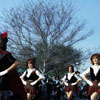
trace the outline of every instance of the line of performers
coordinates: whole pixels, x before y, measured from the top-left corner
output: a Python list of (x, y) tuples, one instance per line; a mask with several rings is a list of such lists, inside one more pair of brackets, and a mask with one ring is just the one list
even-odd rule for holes
[[(26, 61), (26, 64), (28, 67), (23, 74), (19, 77), (19, 75), (17, 71), (18, 61), (14, 58), (10, 52), (6, 51), (6, 43), (8, 42), (7, 33), (7, 32), (2, 33), (4, 34), (0, 34), (0, 99), (3, 100), (31, 100), (33, 94), (39, 94), (39, 85), (41, 81), (41, 80), (45, 80), (45, 78), (35, 67), (35, 58), (31, 58)], [(90, 96), (90, 100), (96, 100), (99, 98), (100, 90), (100, 54), (99, 53), (93, 54), (90, 59), (91, 61), (92, 66), (88, 68), (81, 74), (78, 75), (81, 77), (81, 79), (78, 77), (74, 70), (74, 66), (72, 65), (68, 65), (67, 67), (67, 71), (68, 71), (66, 75), (60, 80), (64, 83), (65, 87), (65, 90), (67, 97), (68, 100), (72, 100), (73, 99), (72, 96), (77, 90), (77, 85), (81, 80), (82, 78), (88, 84), (88, 95)], [(5, 93), (9, 96), (7, 97), (2, 95), (6, 94)], [(88, 80), (88, 76), (90, 77)]]
[[(90, 59), (91, 59), (91, 62), (92, 66), (88, 68), (81, 74), (80, 73), (80, 77), (88, 84), (87, 92), (88, 90), (88, 95), (90, 96), (90, 100), (95, 100), (99, 99), (100, 95), (100, 54), (96, 53), (97, 54), (93, 54)], [(67, 86), (66, 87), (65, 89), (68, 100), (72, 100), (73, 99), (72, 97), (73, 93), (77, 91), (77, 85), (79, 81), (81, 81), (79, 77), (77, 77), (76, 73), (74, 71), (74, 67), (71, 65), (70, 65), (66, 68), (68, 68), (68, 73), (63, 77), (65, 78), (62, 78), (63, 83)], [(69, 82), (66, 82), (66, 78), (67, 80)]]

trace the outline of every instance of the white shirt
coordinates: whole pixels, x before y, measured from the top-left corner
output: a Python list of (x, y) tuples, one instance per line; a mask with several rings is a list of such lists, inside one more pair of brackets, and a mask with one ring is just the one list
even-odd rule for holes
[(100, 65), (96, 66), (95, 67), (94, 65), (90, 67), (86, 70), (79, 76), (84, 77), (86, 77), (86, 75), (90, 75), (90, 68), (92, 68), (95, 75), (95, 77), (100, 69)]
[[(35, 68), (31, 69), (28, 68), (20, 77), (24, 85), (26, 85), (26, 81), (24, 79), (25, 74), (28, 78), (30, 76), (33, 71), (35, 71), (36, 75), (40, 77), (38, 78), (45, 79), (45, 77), (37, 70)], [(37, 80), (34, 82), (32, 82), (32, 86), (34, 83), (34, 86), (37, 82)], [(26, 74), (27, 71), (27, 76)]]
[[(75, 73), (75, 72), (71, 73), (68, 73), (68, 77), (67, 77), (69, 81), (71, 79), (73, 75), (79, 80), (81, 80), (79, 78)], [(66, 79), (66, 75), (61, 79), (64, 80)]]
[[(40, 77), (38, 78), (44, 78), (42, 79), (46, 78), (37, 70), (35, 68), (31, 69), (28, 68), (21, 76), (22, 79), (25, 75), (28, 77), (30, 76), (33, 71), (35, 71), (36, 75)], [(27, 71), (27, 76), (26, 74)]]

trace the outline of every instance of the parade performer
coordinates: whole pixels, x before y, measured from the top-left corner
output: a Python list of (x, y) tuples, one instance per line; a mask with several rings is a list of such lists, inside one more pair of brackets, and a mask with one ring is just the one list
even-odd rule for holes
[(26, 63), (26, 64), (28, 67), (25, 72), (20, 76), (22, 77), (20, 77), (22, 81), (25, 86), (25, 90), (27, 93), (27, 100), (32, 100), (30, 99), (34, 97), (34, 95), (36, 95), (39, 90), (39, 86), (41, 81), (42, 80), (46, 78), (35, 68), (35, 58), (31, 58), (27, 60)]
[(67, 97), (68, 100), (72, 100), (74, 98), (72, 98), (74, 93), (77, 92), (77, 85), (80, 80), (76, 74), (75, 74), (73, 65), (69, 65), (67, 66), (68, 70), (68, 73), (61, 79), (65, 85), (66, 86), (65, 89)]
[[(13, 100), (25, 100), (25, 98), (26, 94), (25, 94), (23, 85), (19, 77), (17, 70), (18, 61), (14, 58), (10, 52), (6, 51), (6, 46), (8, 45), (6, 45), (8, 41), (7, 34), (7, 32), (2, 33), (4, 34), (0, 34), (0, 91), (1, 95), (4, 91), (10, 91), (11, 94), (13, 94), (13, 98), (12, 96)], [(15, 96), (16, 99), (14, 99)]]
[(55, 76), (55, 79), (53, 79), (53, 84), (54, 96), (54, 100), (57, 100), (55, 99), (60, 100), (61, 96), (61, 94), (62, 82), (59, 77), (60, 76)]
[(89, 95), (91, 100), (97, 100), (99, 96), (100, 92), (100, 54), (98, 53), (94, 54), (93, 54), (90, 59), (92, 64), (92, 66), (88, 68), (86, 68), (88, 69), (84, 71), (81, 75), (81, 77), (82, 77), (84, 81), (86, 81), (89, 86), (88, 91), (88, 95)]

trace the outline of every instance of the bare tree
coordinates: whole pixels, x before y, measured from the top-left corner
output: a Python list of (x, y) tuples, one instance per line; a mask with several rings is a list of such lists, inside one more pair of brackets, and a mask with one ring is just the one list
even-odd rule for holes
[[(9, 34), (9, 38), (10, 40), (8, 46), (12, 51), (14, 53), (18, 54), (19, 51), (23, 49), (23, 51), (27, 53), (25, 49), (25, 46), (29, 45), (32, 50), (33, 48), (33, 55), (34, 55), (41, 51), (43, 51), (43, 55), (44, 55), (42, 59), (43, 64), (43, 68), (42, 70), (44, 74), (45, 70), (45, 67), (48, 66), (46, 62), (47, 62), (49, 58), (55, 51), (54, 49), (51, 53), (50, 50), (54, 48), (52, 47), (55, 45), (61, 44), (66, 46), (75, 44), (76, 43), (85, 39), (91, 35), (92, 33), (93, 35), (92, 31), (84, 33), (82, 32), (84, 28), (85, 24), (77, 21), (74, 15), (75, 15), (76, 11), (77, 11), (73, 5), (69, 0), (64, 1), (66, 2), (59, 1), (61, 2), (57, 4), (57, 2), (54, 3), (49, 1), (43, 2), (45, 1), (37, 2), (33, 2), (33, 0), (25, 2), (23, 2), (23, 5), (18, 6), (9, 10), (7, 10), (7, 9), (3, 11), (3, 15), (1, 18), (2, 24), (1, 28), (3, 29), (1, 30), (7, 30)], [(40, 49), (38, 46), (38, 51), (36, 49), (36, 44), (38, 43), (42, 43), (42, 48), (40, 45)]]

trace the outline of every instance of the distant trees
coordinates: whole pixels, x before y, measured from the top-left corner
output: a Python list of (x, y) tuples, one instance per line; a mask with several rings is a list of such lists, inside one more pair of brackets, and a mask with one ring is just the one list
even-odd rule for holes
[[(69, 64), (73, 64), (76, 68), (76, 64), (75, 66), (76, 62), (81, 63), (82, 57), (83, 59), (82, 52), (82, 51), (76, 49), (70, 46), (58, 45), (54, 45), (52, 49), (48, 51), (48, 55), (46, 56), (48, 56), (45, 62), (46, 62), (46, 63), (45, 67), (43, 71), (45, 72), (45, 74), (51, 73), (52, 74), (56, 73), (56, 75), (58, 74), (60, 75), (65, 72), (66, 72), (67, 68), (68, 63)], [(43, 61), (44, 61), (43, 57), (44, 55), (42, 51), (40, 51), (37, 55), (37, 62), (38, 66), (41, 66)], [(42, 68), (43, 70), (43, 67)]]
[(92, 33), (92, 31), (84, 33), (82, 32), (84, 28), (85, 24), (83, 23), (85, 22), (81, 23), (75, 19), (74, 14), (75, 16), (76, 11), (71, 1), (67, 0), (63, 2), (62, 0), (59, 0), (59, 3), (52, 1), (48, 1), (34, 2), (34, 0), (30, 0), (32, 1), (23, 2), (23, 4), (9, 10), (4, 10), (3, 15), (0, 20), (1, 20), (1, 29), (3, 30), (7, 30), (9, 34), (9, 41), (8, 46), (10, 50), (11, 51), (19, 58), (23, 57), (26, 59), (29, 57), (34, 57), (34, 55), (37, 59), (37, 64), (42, 72), (45, 73), (47, 73), (52, 70), (59, 70), (63, 69), (64, 66), (69, 63), (75, 64), (77, 61), (80, 62), (82, 61), (81, 57), (83, 57), (81, 52), (79, 49), (79, 51), (73, 48), (73, 44), (74, 44), (83, 40), (90, 36)]

